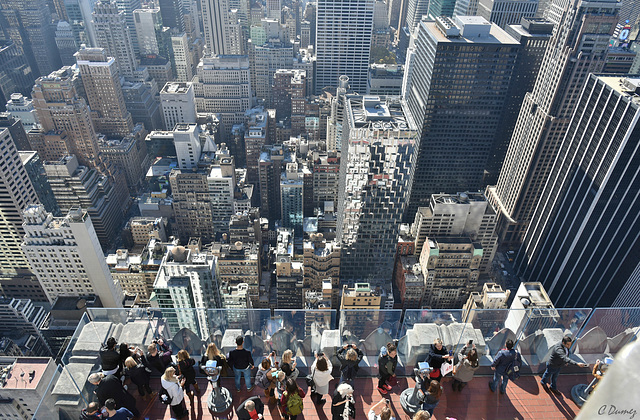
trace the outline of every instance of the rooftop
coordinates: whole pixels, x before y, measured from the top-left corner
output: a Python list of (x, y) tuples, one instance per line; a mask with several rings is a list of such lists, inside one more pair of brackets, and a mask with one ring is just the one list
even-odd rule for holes
[(0, 390), (18, 389), (35, 389), (38, 385), (51, 359), (47, 358), (16, 358), (12, 364), (7, 365), (3, 365), (1, 358), (0, 361)]

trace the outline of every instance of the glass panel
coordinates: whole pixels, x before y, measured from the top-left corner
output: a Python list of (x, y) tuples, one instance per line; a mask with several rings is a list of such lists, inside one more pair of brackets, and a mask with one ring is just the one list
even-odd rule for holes
[(637, 335), (640, 330), (640, 308), (596, 308), (578, 335), (578, 338), (573, 346), (573, 351), (578, 354), (589, 363), (594, 363), (597, 358), (602, 359), (604, 354), (609, 354), (613, 356), (626, 344), (633, 340)]
[(528, 318), (522, 320), (521, 325), (521, 331), (517, 336), (518, 340), (517, 343), (518, 349), (521, 353), (524, 360), (535, 371), (539, 365), (547, 360), (549, 356), (549, 351), (551, 347), (561, 341), (564, 335), (568, 334), (574, 336), (579, 332), (591, 313), (591, 309), (585, 308), (559, 309), (541, 309), (537, 308), (528, 310)]
[(269, 309), (253, 309), (249, 310), (241, 309), (209, 309), (208, 313), (210, 337), (208, 341), (216, 343), (219, 349), (227, 354), (236, 347), (235, 338), (241, 334), (244, 338), (244, 348), (252, 352), (255, 363), (259, 363), (265, 353), (270, 351), (270, 347), (268, 343), (269, 332), (276, 327), (271, 322), (271, 313)]
[[(507, 340), (511, 339), (515, 342), (518, 334), (527, 323), (528, 319), (528, 311), (525, 309), (475, 309), (466, 314), (466, 322), (471, 325), (475, 333), (474, 343), (481, 359), (481, 364), (490, 364), (497, 352), (504, 348)], [(482, 356), (487, 356), (483, 360)]]
[(448, 349), (453, 352), (457, 352), (468, 339), (474, 339), (472, 326), (463, 323), (463, 310), (440, 310), (418, 309), (416, 310), (406, 310), (402, 328), (403, 334), (398, 343), (398, 354), (406, 368), (406, 372), (410, 373), (417, 363), (425, 360), (429, 352), (430, 347), (436, 338), (440, 338)]
[[(273, 318), (276, 325), (281, 324), (280, 330), (272, 334), (270, 339), (271, 347), (277, 350), (280, 355), (286, 348), (287, 343), (295, 342), (295, 349), (291, 348), (297, 356), (304, 357), (313, 357), (315, 351), (321, 351), (321, 347), (322, 337), (325, 330), (331, 330), (335, 329), (336, 319), (336, 310), (275, 310)], [(282, 335), (282, 340), (278, 337)]]
[(378, 355), (382, 346), (391, 341), (397, 338), (400, 331), (402, 310), (359, 309), (357, 310), (340, 310), (340, 317), (339, 326), (341, 341), (341, 345), (351, 343), (355, 344), (362, 349), (365, 355), (370, 357)]

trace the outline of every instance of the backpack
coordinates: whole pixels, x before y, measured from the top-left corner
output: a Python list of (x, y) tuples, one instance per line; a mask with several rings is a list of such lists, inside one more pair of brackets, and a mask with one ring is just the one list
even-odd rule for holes
[(520, 370), (522, 366), (522, 360), (519, 352), (516, 351), (515, 358), (507, 366), (505, 372), (510, 380), (517, 380), (520, 376)]
[(173, 398), (169, 395), (167, 390), (163, 387), (161, 387), (159, 394), (159, 399), (161, 403), (167, 405), (171, 405), (172, 399)]
[(302, 399), (297, 391), (296, 393), (289, 395), (288, 396), (286, 405), (288, 413), (292, 416), (298, 415), (302, 413), (303, 409), (303, 403)]

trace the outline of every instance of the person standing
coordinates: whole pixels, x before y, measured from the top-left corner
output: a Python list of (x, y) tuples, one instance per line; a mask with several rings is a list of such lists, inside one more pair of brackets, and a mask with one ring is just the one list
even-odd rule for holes
[(145, 366), (151, 369), (154, 369), (162, 375), (171, 361), (172, 350), (166, 345), (162, 339), (158, 339), (153, 341), (147, 348), (147, 353), (143, 359)]
[(432, 416), (435, 409), (439, 402), (443, 392), (443, 388), (439, 381), (432, 379), (427, 390), (425, 393), (425, 399), (422, 408), (426, 411)]
[(200, 389), (196, 379), (195, 363), (194, 359), (190, 357), (189, 353), (185, 349), (178, 351), (177, 357), (179, 374), (184, 378), (185, 382), (183, 388), (189, 398), (192, 409), (194, 409), (194, 393), (191, 389), (191, 384), (195, 389), (196, 395), (200, 397)]
[(209, 343), (207, 347), (206, 352), (202, 356), (200, 364), (200, 368), (201, 372), (206, 374), (205, 369), (207, 360), (215, 360), (218, 367), (221, 367), (221, 372), (218, 377), (217, 384), (220, 388), (220, 378), (223, 376), (227, 376), (228, 372), (228, 367), (227, 360), (224, 354), (220, 352), (215, 343)]
[(459, 363), (454, 367), (453, 376), (453, 381), (452, 386), (453, 390), (461, 392), (462, 390), (473, 377), (475, 372), (479, 367), (477, 351), (474, 344), (474, 347), (464, 353), (464, 349), (459, 355)]
[(136, 406), (136, 399), (124, 388), (120, 379), (113, 375), (106, 376), (101, 373), (94, 373), (89, 376), (88, 381), (92, 384), (96, 386), (95, 392), (100, 406), (104, 406), (106, 399), (113, 398), (118, 406), (125, 407), (134, 414), (135, 418), (139, 416), (139, 412)]
[(241, 385), (241, 376), (244, 376), (245, 384), (248, 391), (252, 391), (253, 387), (251, 384), (251, 371), (254, 366), (254, 361), (250, 352), (242, 347), (244, 341), (242, 336), (238, 336), (236, 339), (237, 348), (229, 353), (228, 362), (233, 369), (235, 378), (235, 383), (236, 391), (239, 392)]
[(351, 383), (357, 374), (359, 368), (359, 364), (362, 360), (364, 356), (363, 352), (353, 344), (347, 344), (340, 349), (336, 355), (341, 364), (340, 370), (341, 372), (340, 383), (347, 382)]
[[(491, 368), (494, 371), (493, 380), (489, 381), (489, 387), (492, 392), (495, 392), (499, 384), (500, 386), (500, 392), (501, 394), (505, 394), (507, 385), (509, 380), (507, 370), (511, 364), (515, 362), (516, 358), (522, 357), (514, 348), (514, 340), (508, 339), (505, 344), (506, 348), (499, 351), (493, 361)], [(501, 378), (503, 383), (500, 385), (500, 380)]]
[(297, 363), (294, 356), (292, 351), (288, 349), (288, 350), (284, 351), (282, 355), (280, 369), (285, 372), (285, 375), (289, 378), (293, 379), (295, 381), (299, 375), (299, 371), (297, 368)]
[(184, 401), (184, 393), (183, 388), (185, 381), (184, 377), (179, 380), (175, 375), (175, 368), (170, 365), (165, 371), (161, 378), (162, 387), (166, 390), (171, 400), (170, 406), (175, 418), (179, 420), (188, 416), (189, 412)]
[(99, 352), (101, 363), (102, 371), (105, 376), (112, 375), (116, 375), (120, 371), (122, 367), (121, 363), (120, 354), (116, 348), (117, 346), (117, 341), (114, 337), (110, 337), (107, 341), (105, 345), (101, 348)]
[(138, 392), (143, 399), (147, 400), (155, 394), (150, 387), (150, 376), (151, 370), (143, 365), (141, 362), (137, 362), (133, 357), (128, 357), (125, 361), (125, 374), (129, 376), (132, 382), (137, 386)]
[(341, 383), (336, 388), (333, 394), (331, 411), (332, 415), (332, 420), (348, 420), (350, 411), (355, 409), (355, 405), (353, 399), (353, 387), (347, 383)]
[(561, 368), (569, 364), (576, 365), (583, 368), (588, 366), (588, 364), (576, 362), (569, 357), (570, 353), (569, 350), (572, 344), (572, 338), (568, 335), (563, 337), (562, 341), (552, 347), (551, 354), (544, 373), (540, 382), (545, 389), (547, 389), (547, 383), (550, 384), (549, 390), (555, 393), (559, 393), (557, 386), (557, 379), (561, 370)]
[(327, 401), (323, 397), (324, 395), (329, 393), (329, 382), (334, 379), (331, 374), (333, 367), (328, 358), (322, 353), (316, 353), (316, 357), (311, 367), (311, 373), (314, 385), (312, 389), (311, 398), (316, 404), (323, 405)]
[(115, 400), (112, 398), (106, 400), (105, 405), (107, 416), (103, 418), (106, 420), (128, 420), (134, 417), (132, 413), (127, 408), (123, 407), (116, 409), (117, 406)]
[(280, 402), (281, 402), (281, 411), (285, 420), (296, 420), (298, 415), (302, 414), (303, 410), (303, 398), (305, 397), (305, 393), (292, 378), (286, 378), (286, 389), (282, 395)]
[(391, 378), (395, 377), (395, 370), (397, 366), (397, 348), (393, 343), (389, 342), (383, 349), (378, 360), (379, 374), (378, 391), (383, 395), (393, 388), (388, 382)]

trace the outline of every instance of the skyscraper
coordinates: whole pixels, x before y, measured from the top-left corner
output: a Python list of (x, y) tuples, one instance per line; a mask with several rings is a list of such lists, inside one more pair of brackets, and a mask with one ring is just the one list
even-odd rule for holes
[(219, 55), (217, 56), (206, 56), (202, 58), (197, 67), (197, 74), (193, 80), (197, 110), (204, 113), (218, 113), (220, 117), (222, 140), (225, 141), (229, 138), (233, 125), (244, 123), (245, 111), (251, 107), (252, 101), (252, 95), (250, 79), (250, 69), (248, 57), (243, 55)]
[(0, 41), (0, 100), (5, 102), (9, 101), (13, 93), (20, 93), (24, 95), (29, 95), (35, 79), (35, 75), (27, 61), (23, 52), (12, 40)]
[(187, 35), (184, 33), (175, 34), (171, 36), (171, 42), (176, 73), (176, 81), (181, 82), (191, 82), (193, 75), (193, 65), (191, 53), (189, 47)]
[(133, 77), (137, 66), (133, 44), (133, 39), (126, 21), (125, 13), (119, 9), (115, 0), (100, 0), (95, 5), (93, 12), (93, 21), (96, 37), (96, 46), (105, 49), (108, 57), (114, 57), (120, 70), (120, 75), (127, 77)]
[(65, 217), (55, 218), (40, 205), (33, 205), (24, 210), (24, 225), (25, 235), (22, 247), (47, 295), (50, 302), (54, 302), (58, 296), (98, 296), (105, 307), (122, 307), (123, 293), (119, 285), (114, 282), (108, 268), (89, 214), (81, 208), (72, 208)]
[(202, 0), (202, 9), (204, 30), (205, 46), (208, 52), (215, 55), (240, 54), (244, 53), (242, 38), (242, 34), (236, 13), (232, 11), (228, 0)]
[(508, 25), (519, 25), (522, 18), (533, 18), (537, 12), (539, 0), (479, 0), (478, 7), (478, 16), (482, 16), (487, 20), (496, 24), (505, 30)]
[(53, 132), (61, 135), (65, 140), (62, 150), (56, 149), (57, 145), (52, 142), (41, 143), (42, 147), (37, 147), (34, 141), (31, 145), (46, 159), (59, 159), (68, 154), (74, 154), (82, 165), (95, 165), (99, 154), (97, 138), (90, 116), (90, 111), (84, 99), (79, 97), (77, 89), (80, 85), (79, 75), (68, 66), (63, 68), (47, 76), (38, 78), (32, 92), (33, 102), (43, 133)]
[(552, 22), (537, 18), (523, 19), (519, 25), (509, 25), (505, 28), (506, 32), (522, 45), (513, 72), (513, 76), (509, 88), (501, 122), (492, 147), (492, 154), (487, 165), (484, 182), (493, 186), (497, 181), (520, 111), (525, 95), (533, 90), (554, 26)]
[(373, 18), (374, 0), (318, 0), (316, 28), (317, 32), (316, 43), (316, 52), (317, 59), (315, 79), (317, 94), (326, 86), (337, 86), (339, 77), (345, 75), (349, 77), (351, 88), (357, 93), (362, 94), (366, 93), (373, 25)]
[(302, 237), (303, 231), (303, 212), (304, 192), (303, 173), (298, 168), (298, 163), (293, 162), (287, 164), (281, 176), (280, 186), (281, 198), (281, 214), (282, 226), (293, 230), (296, 237)]
[(196, 109), (193, 85), (190, 83), (167, 83), (162, 89), (160, 93), (160, 97), (166, 130), (172, 130), (178, 124), (196, 124)]
[(550, 16), (564, 16), (562, 24), (557, 24), (547, 50), (533, 91), (525, 96), (522, 106), (496, 187), (488, 187), (487, 196), (499, 213), (497, 230), (503, 245), (516, 247), (521, 243), (549, 175), (561, 141), (565, 134), (581, 90), (589, 73), (601, 71), (604, 65), (609, 40), (617, 22), (618, 3), (614, 0), (607, 0), (596, 2), (580, 0), (563, 1), (557, 0), (552, 3)]
[(24, 233), (22, 226), (22, 211), (30, 205), (39, 203), (36, 192), (22, 163), (17, 149), (12, 139), (8, 129), (3, 129), (0, 133), (0, 147), (3, 151), (0, 155), (0, 194), (3, 198), (0, 207), (0, 264), (3, 270), (18, 269), (29, 269), (29, 264), (20, 247)]
[(428, 15), (429, 5), (429, 0), (408, 0), (406, 23), (409, 30), (412, 31), (416, 28), (422, 19), (422, 15)]
[(349, 95), (345, 107), (345, 131), (343, 135), (342, 159), (340, 168), (337, 231), (337, 238), (342, 247), (340, 282), (349, 283), (364, 279), (379, 286), (389, 281), (392, 277), (395, 252), (400, 224), (408, 202), (418, 148), (419, 134), (407, 114), (406, 104), (396, 99)]
[(103, 134), (123, 137), (129, 135), (133, 127), (132, 116), (126, 108), (121, 85), (119, 72), (114, 57), (108, 57), (104, 48), (87, 48), (83, 47), (75, 55), (80, 72), (86, 96), (88, 100), (95, 129)]
[(19, 152), (20, 158), (25, 169), (28, 175), (32, 185), (38, 197), (39, 202), (43, 205), (46, 211), (51, 213), (55, 216), (59, 215), (60, 211), (56, 200), (50, 185), (44, 169), (43, 164), (37, 152), (31, 151), (24, 152)]
[(129, 30), (133, 47), (134, 53), (137, 57), (140, 53), (139, 47), (136, 28), (134, 14), (133, 15), (134, 10), (141, 8), (141, 0), (116, 0), (116, 4), (119, 10), (123, 12), (125, 19), (126, 24)]
[(158, 4), (161, 12), (163, 25), (168, 27), (177, 29), (179, 31), (183, 31), (185, 30), (183, 18), (183, 0), (159, 0)]
[(140, 55), (155, 54), (160, 54), (160, 50), (159, 45), (162, 41), (162, 32), (163, 22), (159, 8), (147, 8), (145, 9), (138, 9), (133, 11), (133, 14)]
[(418, 207), (428, 205), (431, 194), (478, 190), (481, 186), (484, 172), (499, 125), (519, 47), (518, 43), (497, 26), (480, 17), (462, 16), (455, 18), (455, 22), (447, 17), (438, 17), (435, 22), (422, 20), (416, 31), (413, 51), (409, 51), (405, 73), (404, 93), (415, 124), (421, 131), (420, 147), (406, 221), (412, 221)]
[(4, 32), (6, 38), (10, 38), (15, 44), (23, 50), (29, 64), (38, 76), (47, 75), (61, 66), (59, 53), (55, 41), (55, 35), (50, 12), (45, 0), (1, 0), (0, 5), (0, 27)]
[(528, 280), (541, 282), (556, 305), (563, 307), (582, 307), (611, 306), (623, 287), (637, 290), (640, 244), (640, 169), (640, 152), (638, 148), (640, 108), (640, 78), (615, 75), (590, 75), (577, 99), (573, 116), (565, 130), (566, 134), (558, 146), (557, 157), (553, 164), (516, 260), (516, 267)]
[[(126, 192), (126, 186), (122, 187), (112, 179), (102, 174), (95, 169), (79, 165), (75, 156), (66, 156), (57, 161), (44, 163), (45, 171), (57, 202), (63, 214), (79, 206), (91, 216), (92, 228), (101, 244), (106, 249), (119, 230), (122, 219), (125, 213), (128, 196)], [(121, 193), (124, 188), (124, 195)]]
[(65, 21), (60, 21), (57, 25), (55, 35), (55, 39), (59, 52), (61, 60), (63, 66), (71, 66), (75, 64), (74, 54), (77, 52), (78, 48), (71, 25)]

